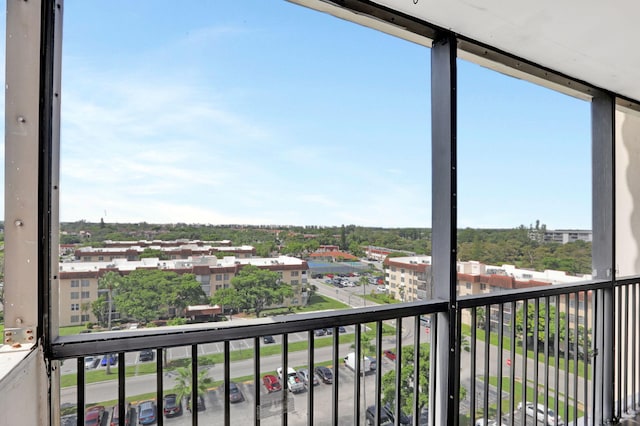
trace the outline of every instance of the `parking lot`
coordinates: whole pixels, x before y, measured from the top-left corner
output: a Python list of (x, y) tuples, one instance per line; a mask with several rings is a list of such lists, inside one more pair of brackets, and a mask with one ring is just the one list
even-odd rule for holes
[[(261, 424), (268, 425), (280, 425), (282, 413), (287, 410), (290, 425), (307, 424), (308, 390), (294, 395), (286, 390), (274, 392), (269, 394), (260, 383), (260, 406), (256, 407), (254, 401), (255, 384), (251, 381), (237, 384), (244, 397), (243, 401), (230, 404), (230, 414), (233, 424), (253, 423), (254, 413), (261, 417)], [(355, 375), (351, 369), (341, 366), (338, 371), (338, 395), (339, 425), (353, 425), (353, 417), (354, 401), (353, 396)], [(224, 396), (222, 388), (210, 389), (204, 397), (205, 406), (204, 410), (198, 412), (199, 422), (209, 425), (224, 425)], [(314, 387), (314, 424), (320, 425), (331, 424), (332, 385), (321, 383)], [(363, 415), (360, 423), (364, 424), (364, 411), (368, 405), (372, 405), (375, 393), (375, 374), (369, 374), (361, 378), (361, 411)], [(191, 425), (191, 414), (186, 408), (186, 404), (182, 401), (183, 415), (164, 419), (164, 423), (168, 425)], [(394, 362), (384, 358), (382, 362), (383, 373), (394, 367)], [(365, 406), (365, 397), (367, 402)]]

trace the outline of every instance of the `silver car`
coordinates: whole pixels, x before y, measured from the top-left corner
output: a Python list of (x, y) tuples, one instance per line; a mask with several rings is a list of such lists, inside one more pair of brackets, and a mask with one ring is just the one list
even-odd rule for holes
[[(302, 368), (297, 370), (297, 374), (301, 381), (307, 386), (308, 386), (309, 382), (309, 378), (310, 374), (308, 369), (304, 368)], [(319, 385), (319, 381), (316, 375), (314, 374), (312, 375), (313, 379), (313, 385), (315, 386)]]

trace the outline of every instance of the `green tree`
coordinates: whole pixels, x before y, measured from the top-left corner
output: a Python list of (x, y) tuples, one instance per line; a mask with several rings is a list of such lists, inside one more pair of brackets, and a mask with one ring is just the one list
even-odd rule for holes
[[(192, 368), (190, 363), (187, 367), (183, 367), (176, 369), (177, 374), (178, 374), (175, 380), (175, 384), (173, 389), (177, 396), (178, 400), (187, 398), (192, 396)], [(207, 370), (201, 370), (197, 376), (197, 395), (205, 395), (212, 383), (212, 379), (207, 376)]]
[[(546, 312), (547, 306), (543, 303), (539, 303), (538, 320), (538, 342), (541, 344), (549, 343), (550, 345), (554, 344), (556, 332), (556, 307), (550, 304), (549, 311), (549, 324), (546, 323)], [(535, 337), (535, 323), (536, 319), (535, 310), (535, 305), (532, 303), (528, 303), (527, 312), (527, 320), (526, 327), (527, 333), (526, 337), (532, 344)], [(521, 307), (516, 313), (516, 331), (517, 335), (523, 338), (524, 330), (524, 309)], [(565, 326), (566, 316), (565, 312), (561, 312), (558, 321), (559, 325), (558, 336), (560, 342), (564, 341), (565, 337)]]
[[(270, 305), (282, 303), (285, 299), (293, 296), (294, 294), (290, 285), (280, 280), (279, 275), (275, 272), (259, 268), (253, 265), (245, 265), (231, 281), (231, 288), (236, 294), (231, 298), (239, 309), (254, 309), (257, 318), (263, 310)], [(217, 291), (211, 299), (211, 303), (223, 304), (223, 299), (218, 300)], [(230, 297), (226, 291), (223, 295), (226, 298)]]
[(133, 271), (122, 280), (114, 297), (118, 310), (128, 317), (143, 322), (148, 322), (155, 319), (170, 317), (173, 308), (179, 315), (183, 315), (186, 306), (205, 303), (206, 297), (200, 285), (193, 274), (178, 275), (177, 273), (155, 269), (150, 270), (139, 269)]
[[(405, 413), (412, 413), (414, 404), (414, 386), (416, 382), (414, 375), (414, 348), (411, 346), (406, 346), (402, 348), (400, 376), (400, 404), (401, 410)], [(428, 404), (429, 370), (430, 354), (428, 345), (420, 345), (420, 355), (418, 404), (420, 410)], [(392, 370), (384, 374), (382, 378), (382, 403), (394, 406), (395, 402), (396, 384), (396, 373), (394, 368)]]
[(166, 253), (159, 249), (145, 248), (141, 254), (139, 255), (140, 259), (147, 258), (157, 258), (160, 260), (169, 260), (169, 256)]

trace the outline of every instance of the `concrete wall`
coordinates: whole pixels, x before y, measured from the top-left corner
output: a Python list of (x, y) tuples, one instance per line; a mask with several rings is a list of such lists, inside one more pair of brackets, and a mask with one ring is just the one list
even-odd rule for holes
[(619, 108), (616, 112), (616, 212), (616, 245), (617, 273), (619, 277), (636, 274), (640, 274), (640, 252), (638, 248), (640, 239), (640, 114), (629, 110)]

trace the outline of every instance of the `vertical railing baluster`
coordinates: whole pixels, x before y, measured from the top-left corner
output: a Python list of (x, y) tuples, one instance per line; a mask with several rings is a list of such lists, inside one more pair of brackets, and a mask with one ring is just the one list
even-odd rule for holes
[(569, 383), (570, 378), (569, 374), (571, 370), (570, 368), (569, 359), (570, 323), (570, 294), (565, 294), (564, 298), (565, 328), (564, 334), (565, 338), (563, 343), (565, 372), (564, 370), (564, 404), (565, 422), (569, 423), (569, 396), (570, 398)]
[[(308, 371), (309, 375), (307, 385), (308, 390), (307, 397), (307, 424), (311, 426), (314, 424), (314, 379), (315, 375), (314, 368), (314, 335), (313, 330), (309, 330), (307, 334), (308, 344)], [(337, 329), (334, 328), (332, 334), (332, 338), (336, 340), (337, 333)]]
[(288, 334), (282, 334), (282, 377), (281, 379), (283, 383), (282, 386), (282, 396), (283, 400), (282, 407), (282, 413), (281, 422), (282, 426), (287, 426), (288, 422), (288, 396), (290, 392), (288, 392)]
[(614, 305), (617, 312), (616, 325), (615, 323), (616, 341), (616, 352), (617, 357), (616, 364), (616, 369), (614, 373), (614, 376), (616, 384), (617, 400), (614, 394), (614, 401), (618, 400), (615, 410), (615, 415), (619, 418), (622, 416), (623, 408), (626, 404), (626, 391), (623, 396), (622, 389), (622, 382), (625, 381), (625, 389), (626, 387), (626, 379), (623, 379), (622, 368), (622, 354), (624, 349), (622, 339), (622, 305), (623, 307), (622, 298), (623, 288), (619, 286), (615, 286), (615, 300)]
[(364, 324), (357, 324), (355, 330), (355, 349), (354, 372), (354, 424), (359, 426), (360, 422), (360, 399), (361, 395), (360, 390), (360, 384), (361, 382), (360, 377), (362, 369), (361, 362), (362, 353), (361, 342), (361, 328)]
[(634, 414), (638, 407), (638, 400), (636, 394), (636, 384), (639, 380), (636, 374), (640, 369), (635, 369), (639, 361), (636, 356), (636, 335), (638, 332), (638, 326), (636, 323), (637, 319), (636, 317), (637, 301), (636, 297), (637, 297), (636, 289), (638, 284), (633, 284), (631, 287), (631, 301), (626, 304), (631, 305), (631, 378), (632, 376), (631, 385), (631, 401)]
[[(539, 372), (539, 334), (540, 306), (540, 300), (537, 296), (534, 301), (534, 335), (533, 344), (534, 348), (533, 361), (533, 366), (534, 370), (533, 373), (534, 395), (533, 408), (534, 414), (537, 410), (537, 405), (539, 401), (538, 396)], [(526, 411), (526, 405), (525, 408), (525, 413)]]
[(435, 424), (436, 415), (435, 411), (436, 403), (435, 393), (437, 388), (437, 377), (436, 370), (438, 351), (438, 340), (437, 336), (438, 324), (438, 315), (430, 315), (430, 352), (429, 356), (430, 360), (429, 371), (430, 382), (429, 387), (429, 424)]
[(631, 305), (631, 354), (631, 389), (633, 413), (638, 409), (638, 400), (636, 394), (636, 384), (639, 380), (637, 374), (640, 369), (635, 368), (639, 361), (636, 355), (636, 347), (637, 343), (636, 336), (638, 329), (636, 311), (638, 309), (637, 302), (637, 293), (636, 291), (638, 284), (633, 284), (631, 287), (631, 303), (627, 303)]
[[(584, 369), (583, 373), (584, 379), (583, 381), (584, 385), (584, 399), (585, 409), (584, 411), (586, 419), (586, 426), (589, 424), (588, 420), (589, 406), (589, 391), (588, 387), (589, 381), (589, 365), (590, 351), (591, 349), (588, 344), (589, 340), (588, 329), (588, 321), (587, 321), (589, 309), (588, 296), (588, 292), (584, 291), (584, 314), (583, 319), (584, 323), (583, 330), (583, 364)], [(597, 290), (591, 294), (597, 298)], [(595, 344), (595, 339), (593, 339), (593, 344)], [(598, 334), (593, 333), (594, 336)], [(579, 316), (578, 318), (578, 324), (579, 322)], [(595, 307), (595, 300), (594, 305)]]
[[(630, 350), (628, 338), (623, 339), (622, 335), (629, 337), (629, 327), (623, 324), (623, 318), (629, 320), (629, 286), (625, 285), (624, 287), (619, 287), (619, 292), (618, 313), (619, 317), (618, 322), (618, 340), (617, 347), (619, 355), (618, 371), (619, 399), (622, 400), (622, 406), (620, 410), (620, 415), (628, 411), (629, 405), (629, 375), (630, 367), (628, 363)], [(623, 330), (626, 332), (624, 335)]]
[[(124, 413), (124, 409), (126, 396), (125, 391), (125, 376), (126, 370), (125, 353), (120, 351), (117, 355), (118, 359), (118, 401), (119, 413)], [(111, 359), (109, 358), (106, 362), (110, 363)]]
[(254, 413), (254, 425), (259, 426), (261, 422), (262, 415), (261, 408), (261, 394), (260, 390), (261, 386), (261, 370), (260, 366), (261, 360), (261, 356), (260, 352), (261, 348), (261, 340), (259, 335), (254, 338), (254, 360), (253, 358), (254, 366), (254, 404), (255, 408)]
[(470, 390), (469, 388), (470, 396), (470, 420), (474, 421), (476, 414), (476, 397), (477, 393), (476, 388), (476, 371), (477, 349), (476, 333), (477, 325), (477, 308), (473, 307), (471, 310), (470, 351)]
[(545, 308), (545, 313), (544, 324), (545, 328), (544, 333), (545, 338), (544, 345), (544, 384), (543, 382), (544, 390), (544, 422), (548, 424), (549, 395), (549, 362), (550, 340), (549, 336), (551, 329), (550, 318), (551, 304), (551, 300), (548, 296), (544, 298)]
[[(421, 363), (420, 358), (421, 349), (420, 345), (421, 331), (420, 315), (414, 317), (414, 350), (413, 354), (414, 364), (414, 370), (413, 375), (414, 379), (417, 384), (413, 388), (413, 399), (414, 403), (412, 408), (413, 414), (413, 418), (417, 420), (417, 424), (420, 425), (421, 413), (421, 409), (419, 403), (419, 399), (421, 389), (420, 384), (420, 380), (422, 377), (420, 370)], [(380, 379), (377, 378), (376, 394), (379, 396), (381, 392)], [(381, 372), (377, 372), (379, 375), (381, 378)], [(377, 403), (379, 405), (379, 397)]]
[(197, 407), (198, 399), (198, 373), (197, 344), (193, 344), (191, 347), (191, 383), (191, 408), (192, 426), (198, 426), (198, 411)]
[(485, 320), (484, 329), (485, 333), (484, 340), (485, 340), (484, 347), (484, 363), (483, 380), (484, 384), (483, 395), (483, 418), (487, 421), (489, 410), (489, 393), (490, 359), (490, 341), (491, 305), (485, 305)]
[(77, 389), (76, 394), (77, 402), (76, 400), (77, 408), (77, 426), (84, 426), (85, 398), (85, 366), (84, 357), (78, 357), (77, 360)]
[(510, 382), (509, 393), (510, 393), (509, 400), (509, 411), (510, 425), (514, 425), (515, 398), (515, 390), (516, 348), (516, 309), (517, 305), (516, 302), (511, 302), (510, 307), (510, 314), (511, 318), (510, 325)]
[(332, 370), (333, 375), (332, 388), (332, 406), (331, 410), (332, 416), (332, 426), (338, 426), (339, 414), (339, 392), (338, 388), (339, 382), (339, 336), (333, 340), (332, 357)]
[(231, 363), (230, 356), (230, 341), (226, 340), (224, 342), (224, 405), (224, 422), (225, 426), (230, 426), (231, 422), (230, 403), (230, 384), (231, 380), (230, 373), (230, 367)]
[(555, 361), (554, 368), (554, 378), (553, 382), (554, 396), (554, 404), (553, 408), (557, 416), (560, 411), (559, 390), (559, 386), (560, 353), (559, 349), (560, 341), (559, 337), (561, 332), (560, 327), (561, 305), (559, 296), (554, 296), (555, 316), (555, 325), (553, 357)]
[[(573, 310), (574, 314), (574, 334), (573, 357), (574, 365), (573, 372), (574, 384), (573, 388), (574, 392), (574, 397), (573, 414), (574, 423), (577, 422), (578, 416), (578, 406), (580, 401), (578, 387), (578, 379), (580, 370), (578, 361), (579, 341), (579, 314), (580, 292), (576, 292), (574, 295), (574, 306)], [(586, 413), (584, 413), (585, 417)]]
[[(156, 351), (156, 394), (158, 418), (158, 426), (163, 426), (164, 419), (163, 412), (163, 402), (164, 404), (163, 395), (163, 367), (162, 363), (163, 359), (163, 349), (159, 347)], [(119, 413), (125, 412), (127, 416), (129, 415), (128, 411), (123, 411), (119, 408)], [(123, 426), (125, 425), (122, 422), (121, 424)]]
[(401, 401), (402, 379), (401, 369), (402, 363), (402, 318), (396, 318), (396, 345), (395, 347), (396, 357), (394, 369), (395, 369), (395, 399), (393, 409), (396, 421), (395, 424), (399, 424), (401, 409)]
[[(379, 415), (381, 408), (381, 399), (382, 385), (381, 381), (382, 375), (382, 347), (383, 323), (380, 321), (378, 321), (376, 329), (376, 357), (378, 361), (378, 365), (376, 369), (375, 376), (375, 392), (376, 392), (373, 405), (375, 409), (374, 415), (374, 419), (375, 423), (379, 422)], [(365, 405), (365, 411), (367, 408), (365, 403)]]
[(502, 416), (502, 388), (503, 366), (503, 352), (504, 348), (503, 341), (504, 305), (499, 303), (498, 308), (499, 311), (498, 316), (498, 337), (497, 376), (497, 405), (496, 421), (501, 422)]
[(523, 364), (522, 371), (523, 369), (522, 382), (522, 394), (520, 403), (521, 409), (520, 415), (521, 421), (521, 425), (525, 426), (526, 418), (525, 411), (526, 413), (526, 402), (528, 386), (528, 329), (529, 331), (528, 321), (529, 300), (523, 300), (523, 317), (522, 326), (523, 330), (522, 334), (523, 344), (523, 355), (522, 360)]

